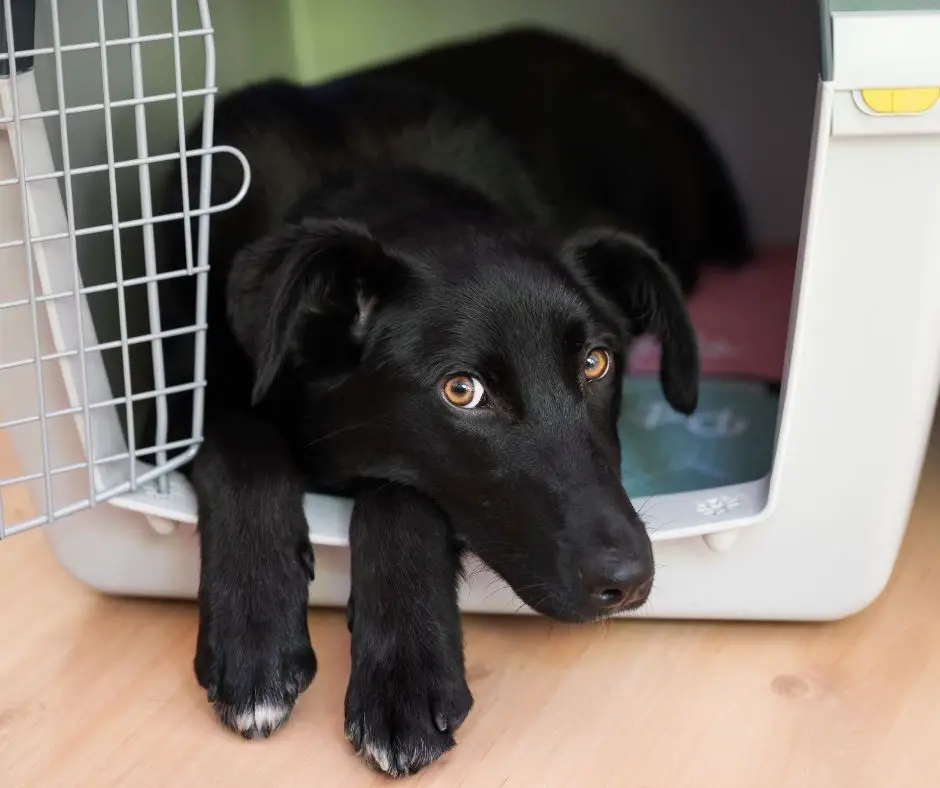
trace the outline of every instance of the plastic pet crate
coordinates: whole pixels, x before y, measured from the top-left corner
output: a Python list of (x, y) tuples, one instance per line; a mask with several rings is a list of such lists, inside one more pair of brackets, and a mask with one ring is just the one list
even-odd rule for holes
[[(741, 272), (710, 268), (690, 306), (702, 343), (705, 378), (700, 410), (687, 420), (668, 410), (655, 384), (656, 348), (644, 342), (635, 347), (620, 428), (624, 446), (624, 482), (649, 525), (659, 566), (655, 591), (640, 616), (827, 620), (857, 612), (877, 596), (890, 576), (912, 504), (937, 394), (940, 354), (940, 2), (836, 0), (797, 10), (789, 3), (684, 0), (567, 2), (513, 0), (483, 8), (478, 4), (399, 0), (393, 13), (383, 0), (215, 1), (3, 0), (0, 118), (0, 436), (13, 447), (18, 475), (0, 479), (0, 537), (41, 525), (58, 560), (79, 579), (107, 593), (194, 598), (199, 568), (194, 495), (177, 468), (199, 450), (205, 361), (199, 352), (190, 383), (170, 389), (165, 382), (158, 294), (158, 223), (186, 215), (205, 225), (233, 204), (210, 205), (207, 190), (179, 216), (154, 213), (153, 189), (185, 157), (199, 157), (206, 177), (219, 155), (243, 158), (235, 149), (214, 146), (209, 122), (198, 149), (186, 149), (184, 130), (201, 113), (211, 120), (216, 91), (275, 73), (314, 80), (453, 37), (536, 19), (614, 49), (700, 117), (726, 155), (744, 194), (761, 251)], [(348, 500), (308, 494), (304, 502), (318, 561), (311, 603), (342, 607), (348, 598)], [(497, 613), (531, 612), (484, 569), (461, 589), (464, 610)], [(187, 439), (170, 445), (165, 438), (168, 397), (192, 397), (196, 413)], [(190, 243), (183, 275), (206, 279), (206, 248)], [(141, 426), (148, 412), (156, 415), (157, 442), (143, 444)], [(181, 330), (204, 340), (204, 318)], [(28, 491), (31, 508), (12, 504), (16, 490)]]

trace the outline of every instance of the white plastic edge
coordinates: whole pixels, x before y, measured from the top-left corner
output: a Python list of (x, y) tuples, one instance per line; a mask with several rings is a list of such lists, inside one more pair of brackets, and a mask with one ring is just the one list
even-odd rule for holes
[(940, 11), (883, 12), (836, 12), (832, 14), (833, 60), (833, 86), (841, 91), (867, 88), (928, 87), (940, 86)]
[[(659, 496), (634, 499), (634, 506), (644, 515), (652, 541), (665, 541), (715, 534), (747, 527), (763, 520), (770, 513), (766, 507), (768, 479), (728, 486)], [(151, 483), (134, 492), (118, 496), (107, 502), (113, 506), (145, 515), (155, 531), (162, 534), (174, 533), (177, 524), (190, 526), (193, 531), (197, 522), (197, 507), (195, 495), (187, 480), (180, 473), (171, 473), (169, 493), (159, 494)], [(311, 542), (315, 545), (345, 547), (349, 544), (348, 534), (353, 502), (349, 499), (320, 494), (309, 493), (304, 496), (303, 506), (309, 525)]]

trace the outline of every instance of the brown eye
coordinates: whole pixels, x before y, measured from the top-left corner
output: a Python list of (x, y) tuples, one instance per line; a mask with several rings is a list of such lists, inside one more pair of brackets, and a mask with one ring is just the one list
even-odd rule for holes
[(485, 393), (485, 389), (479, 380), (466, 374), (458, 374), (445, 379), (441, 389), (444, 399), (453, 406), (464, 409), (472, 409), (479, 405)]
[(587, 355), (584, 362), (583, 373), (586, 380), (590, 382), (596, 381), (602, 379), (608, 372), (611, 366), (611, 358), (609, 352), (601, 348), (593, 348)]

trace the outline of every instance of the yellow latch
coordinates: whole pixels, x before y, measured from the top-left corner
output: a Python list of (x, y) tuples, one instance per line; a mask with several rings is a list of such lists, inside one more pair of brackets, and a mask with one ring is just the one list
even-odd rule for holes
[(874, 112), (880, 114), (915, 114), (927, 111), (940, 99), (940, 86), (930, 88), (906, 88), (866, 89), (861, 91), (862, 98), (867, 106)]

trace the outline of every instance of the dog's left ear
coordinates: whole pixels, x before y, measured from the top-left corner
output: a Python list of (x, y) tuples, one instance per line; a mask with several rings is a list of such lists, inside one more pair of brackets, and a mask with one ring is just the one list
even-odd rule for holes
[(684, 414), (691, 414), (697, 406), (699, 382), (699, 354), (695, 331), (689, 318), (681, 291), (674, 277), (651, 248), (639, 239), (626, 233), (607, 229), (593, 229), (578, 233), (565, 243), (562, 254), (565, 259), (579, 266), (593, 284), (615, 305), (626, 320), (631, 334), (635, 336), (649, 333), (657, 338), (661, 347), (660, 380), (666, 398), (672, 407)]

